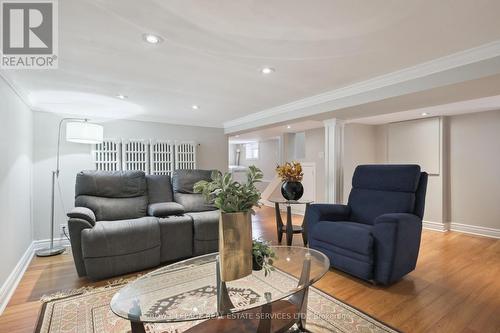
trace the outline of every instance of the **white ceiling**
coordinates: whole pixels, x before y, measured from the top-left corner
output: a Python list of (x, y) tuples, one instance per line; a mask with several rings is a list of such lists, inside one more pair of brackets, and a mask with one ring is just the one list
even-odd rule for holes
[(271, 139), (275, 139), (279, 137), (285, 133), (296, 133), (306, 131), (312, 129), (319, 128), (323, 127), (323, 122), (310, 120), (303, 121), (287, 124), (260, 129), (253, 131), (235, 135), (229, 137), (229, 144), (241, 144), (250, 142), (254, 142), (263, 141)]
[[(370, 0), (259, 1), (241, 0), (198, 1), (188, 0), (108, 0), (59, 0), (59, 29), (60, 46), (59, 69), (47, 71), (1, 71), (6, 78), (35, 110), (109, 118), (125, 118), (219, 127), (225, 122), (310, 96), (342, 87), (500, 39), (500, 1), (476, 0)], [(141, 36), (145, 31), (161, 35), (166, 41), (155, 46), (144, 43)], [(264, 66), (273, 66), (277, 72), (264, 77), (258, 70)], [(124, 101), (113, 98), (117, 93), (130, 96)], [(199, 110), (190, 109), (193, 104), (201, 105)]]
[(421, 108), (399, 112), (391, 113), (387, 113), (379, 115), (354, 119), (350, 119), (348, 123), (357, 123), (373, 125), (385, 124), (395, 122), (417, 119), (426, 117), (460, 115), (459, 114), (482, 112), (496, 110), (500, 110), (500, 96), (493, 96), (482, 98), (469, 100)]

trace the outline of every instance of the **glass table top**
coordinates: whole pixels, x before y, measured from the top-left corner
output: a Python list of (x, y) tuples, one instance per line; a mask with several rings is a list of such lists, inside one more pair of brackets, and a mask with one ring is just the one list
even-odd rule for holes
[[(216, 264), (218, 253), (212, 253), (165, 266), (141, 277), (125, 286), (114, 295), (111, 302), (111, 309), (116, 315), (129, 320), (144, 322), (172, 322), (204, 319), (217, 317), (217, 287)], [(323, 254), (310, 248), (287, 246), (271, 246), (277, 255), (272, 266), (276, 269), (266, 276), (264, 270), (258, 271), (253, 271), (251, 275), (238, 280), (226, 282), (226, 286), (233, 306), (228, 312), (234, 313), (258, 307), (290, 296), (302, 290), (320, 279), (328, 270), (330, 266), (329, 259)], [(309, 283), (298, 285), (302, 270), (307, 260), (310, 260), (310, 266)]]
[(314, 202), (315, 201), (301, 200), (297, 200), (299, 201), (293, 200), (279, 199), (277, 200), (273, 199), (269, 199), (270, 202), (274, 203), (283, 204), (287, 204), (291, 205), (296, 204), (310, 204)]

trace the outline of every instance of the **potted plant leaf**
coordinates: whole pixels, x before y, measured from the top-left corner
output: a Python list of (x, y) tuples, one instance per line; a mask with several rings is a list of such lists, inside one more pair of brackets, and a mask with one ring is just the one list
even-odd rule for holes
[(202, 193), (206, 200), (211, 203), (220, 210), (219, 229), (219, 254), (221, 277), (222, 281), (230, 281), (238, 279), (251, 274), (252, 268), (252, 231), (251, 216), (254, 206), (259, 206), (260, 193), (255, 184), (261, 181), (263, 177), (262, 171), (258, 168), (254, 166), (250, 166), (247, 175), (247, 183), (240, 183), (233, 180), (232, 174), (227, 172), (223, 174), (219, 171), (213, 171), (210, 181), (199, 181), (194, 186), (194, 191), (198, 193)]
[(274, 270), (273, 263), (274, 259), (276, 259), (276, 255), (270, 246), (269, 242), (259, 239), (253, 240), (252, 258), (253, 256), (253, 270), (258, 271), (264, 269), (264, 275), (267, 276)]

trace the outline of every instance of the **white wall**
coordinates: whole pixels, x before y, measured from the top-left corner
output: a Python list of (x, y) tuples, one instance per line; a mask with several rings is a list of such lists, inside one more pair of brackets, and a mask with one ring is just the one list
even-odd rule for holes
[[(179, 140), (194, 140), (200, 144), (197, 149), (198, 167), (204, 169), (218, 169), (223, 171), (227, 170), (228, 153), (227, 148), (227, 140), (222, 129), (202, 127), (173, 125), (158, 123), (121, 120), (104, 122), (104, 138), (118, 138), (147, 139), (151, 138)], [(50, 237), (50, 204), (51, 172), (55, 167), (56, 162), (57, 128), (60, 116), (54, 114), (41, 112), (34, 112), (34, 152), (33, 171), (35, 176), (33, 182), (33, 205), (34, 235), (35, 239), (46, 239)], [(81, 170), (94, 168), (90, 154), (92, 146), (65, 142), (63, 133), (62, 137), (60, 169), (60, 189), (56, 187), (56, 237), (60, 236), (58, 225), (66, 223), (66, 212), (74, 206), (74, 190), (76, 174)]]
[(0, 251), (1, 255), (0, 266), (0, 287), (5, 283), (8, 277), (31, 243), (32, 239), (31, 210), (32, 132), (32, 112), (0, 77), (0, 155), (2, 160), (0, 164)]

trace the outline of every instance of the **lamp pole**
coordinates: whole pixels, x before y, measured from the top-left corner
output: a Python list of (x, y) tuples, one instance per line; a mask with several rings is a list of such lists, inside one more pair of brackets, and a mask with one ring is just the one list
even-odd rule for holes
[(56, 162), (56, 169), (52, 171), (52, 178), (51, 201), (51, 230), (50, 247), (40, 249), (35, 252), (37, 256), (42, 257), (52, 256), (60, 254), (64, 252), (65, 248), (62, 246), (54, 246), (54, 231), (55, 209), (55, 184), (56, 180), (59, 176), (60, 151), (60, 147), (61, 135), (62, 124), (67, 121), (78, 121), (87, 122), (89, 119), (81, 118), (64, 118), (60, 120), (58, 128), (57, 153)]

